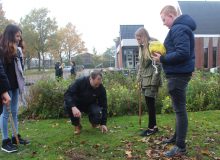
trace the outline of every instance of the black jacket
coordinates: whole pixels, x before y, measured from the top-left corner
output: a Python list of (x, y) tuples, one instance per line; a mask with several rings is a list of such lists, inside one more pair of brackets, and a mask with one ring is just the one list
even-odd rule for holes
[[(9, 90), (10, 90), (10, 86), (7, 76), (5, 72), (1, 58), (0, 59), (0, 95), (5, 92)], [(3, 106), (2, 103), (2, 99), (0, 99), (0, 116), (2, 112), (3, 107), (2, 109)]]
[(1, 94), (9, 90), (10, 89), (10, 85), (6, 74), (3, 66), (2, 60), (0, 58), (0, 94)]
[(15, 89), (19, 88), (18, 87), (17, 77), (16, 74), (15, 69), (15, 65), (14, 58), (11, 58), (10, 62), (7, 62), (5, 58), (4, 59), (4, 54), (2, 48), (0, 48), (0, 54), (1, 58), (4, 68), (4, 70), (7, 76), (9, 83), (10, 90)]
[(102, 121), (101, 123), (102, 125), (106, 125), (107, 119), (107, 104), (106, 91), (103, 85), (102, 84), (97, 88), (96, 89), (92, 88), (91, 83), (90, 85), (89, 77), (84, 77), (77, 79), (73, 84), (69, 86), (68, 90), (66, 91), (64, 95), (65, 106), (67, 109), (73, 108), (71, 107), (75, 106), (80, 109), (85, 110), (89, 109), (88, 108), (91, 104), (95, 104), (99, 105), (102, 109), (102, 113), (103, 113), (102, 117)]

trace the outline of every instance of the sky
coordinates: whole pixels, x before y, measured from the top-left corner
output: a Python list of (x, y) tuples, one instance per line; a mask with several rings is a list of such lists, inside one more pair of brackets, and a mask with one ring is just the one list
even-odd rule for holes
[(21, 17), (25, 17), (28, 13), (35, 8), (37, 9), (42, 7), (46, 8), (50, 11), (49, 16), (52, 18), (56, 18), (59, 27), (63, 27), (69, 22), (76, 26), (78, 33), (82, 34), (82, 40), (85, 41), (85, 44), (89, 52), (92, 53), (94, 47), (98, 53), (103, 53), (106, 49), (111, 47), (115, 45), (113, 39), (119, 36), (119, 31), (120, 25), (136, 25), (143, 24), (148, 31), (151, 36), (156, 38), (163, 42), (168, 30), (162, 23), (160, 16), (160, 12), (164, 5), (172, 5), (177, 6), (177, 2), (174, 0), (156, 0), (152, 1), (148, 0), (0, 0), (0, 3), (2, 3), (3, 9), (5, 12), (5, 16), (7, 19), (11, 19), (19, 22)]

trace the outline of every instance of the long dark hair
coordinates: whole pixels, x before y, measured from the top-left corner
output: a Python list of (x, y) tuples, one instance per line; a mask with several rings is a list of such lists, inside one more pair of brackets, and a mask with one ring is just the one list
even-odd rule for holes
[(17, 47), (17, 43), (15, 39), (15, 37), (16, 33), (20, 32), (22, 33), (21, 29), (16, 25), (12, 24), (8, 24), (10, 25), (7, 25), (3, 33), (0, 43), (0, 45), (3, 51), (4, 55), (4, 58), (5, 56), (6, 60), (10, 60), (11, 58), (16, 56)]

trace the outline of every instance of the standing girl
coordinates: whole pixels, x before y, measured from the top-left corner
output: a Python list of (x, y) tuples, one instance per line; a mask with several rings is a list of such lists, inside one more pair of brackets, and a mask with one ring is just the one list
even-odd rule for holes
[(22, 53), (21, 52), (18, 48), (19, 41), (21, 40), (21, 33), (22, 33), (19, 27), (10, 23), (5, 29), (2, 37), (0, 43), (0, 52), (1, 58), (3, 62), (4, 68), (9, 81), (9, 94), (11, 98), (11, 102), (9, 106), (4, 105), (3, 110), (3, 112), (0, 118), (0, 123), (2, 135), (2, 150), (9, 153), (17, 151), (17, 146), (15, 145), (16, 143), (15, 135), (12, 134), (12, 139), (9, 138), (8, 133), (8, 123), (9, 113), (7, 109), (7, 107), (11, 107), (10, 108), (15, 126), (16, 131), (19, 139), (20, 144), (27, 144), (30, 142), (21, 138), (20, 134), (18, 134), (18, 99), (19, 93), (22, 93), (24, 89), (24, 81), (22, 65), (21, 61), (22, 57), (21, 58)]
[(139, 66), (137, 79), (139, 84), (139, 88), (140, 86), (145, 97), (146, 104), (148, 108), (149, 121), (148, 122), (148, 129), (144, 130), (141, 134), (141, 136), (148, 136), (158, 132), (158, 130), (156, 122), (156, 114), (155, 99), (158, 92), (159, 87), (161, 84), (161, 79), (160, 75), (161, 67), (159, 64), (154, 64), (151, 57), (149, 50), (149, 45), (150, 41), (155, 40), (150, 37), (146, 29), (142, 27), (136, 31), (135, 36), (137, 41), (139, 45)]

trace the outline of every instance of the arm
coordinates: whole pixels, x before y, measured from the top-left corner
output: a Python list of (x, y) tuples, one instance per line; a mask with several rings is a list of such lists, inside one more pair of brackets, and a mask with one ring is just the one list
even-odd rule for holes
[(101, 108), (102, 106), (102, 118), (101, 125), (106, 125), (107, 121), (107, 100), (106, 91), (104, 87), (102, 85), (102, 90), (100, 96), (98, 98), (98, 102), (100, 106)]
[(4, 69), (3, 64), (0, 58), (0, 83), (1, 85), (0, 90), (0, 94), (1, 94), (9, 90), (10, 89), (10, 85), (6, 74)]
[(76, 103), (78, 99), (77, 94), (79, 93), (80, 87), (80, 86), (82, 79), (77, 79), (74, 83), (70, 85), (67, 91), (65, 92), (64, 97), (65, 107), (68, 108), (76, 107)]
[(9, 82), (6, 73), (5, 75), (5, 71), (1, 60), (0, 58), (0, 85), (1, 83), (0, 91), (2, 103), (7, 105), (7, 107), (10, 103), (11, 99), (8, 93), (8, 91), (10, 88)]
[(175, 51), (169, 53), (165, 55), (160, 57), (160, 62), (164, 63), (165, 64), (176, 64), (181, 63), (190, 58), (190, 37), (188, 33), (186, 33), (190, 31), (186, 30), (188, 29), (182, 28), (177, 30), (177, 29), (172, 31), (173, 46), (175, 47)]

